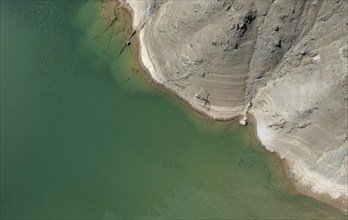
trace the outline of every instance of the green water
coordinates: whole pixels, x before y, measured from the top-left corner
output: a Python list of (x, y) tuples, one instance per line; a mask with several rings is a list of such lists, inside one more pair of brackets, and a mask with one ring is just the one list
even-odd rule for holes
[(171, 96), (151, 87), (144, 76), (133, 69), (134, 58), (129, 48), (118, 58), (119, 52), (124, 39), (130, 32), (130, 27), (119, 21), (108, 31), (98, 13), (98, 1), (25, 1), (1, 1), (1, 211), (1, 219), (151, 219), (155, 218), (178, 219), (248, 219), (252, 218), (267, 219), (334, 219), (345, 218), (337, 210), (304, 196), (296, 195), (282, 174), (279, 161), (260, 147), (252, 137), (250, 128), (242, 128), (234, 124), (219, 124), (207, 122), (196, 117), (181, 103)]

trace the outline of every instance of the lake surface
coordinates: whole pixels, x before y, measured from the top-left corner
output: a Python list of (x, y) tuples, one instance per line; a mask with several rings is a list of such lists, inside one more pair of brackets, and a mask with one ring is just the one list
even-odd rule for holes
[(134, 55), (128, 47), (120, 57), (118, 55), (125, 38), (132, 30), (126, 18), (120, 19), (108, 30), (99, 13), (99, 1), (1, 1), (1, 208), (1, 219), (181, 219), (341, 219), (345, 217), (339, 211), (305, 196), (297, 195), (284, 177), (281, 164), (275, 156), (266, 152), (253, 137), (251, 128), (244, 128), (232, 123), (214, 123), (197, 118), (187, 107), (172, 96), (152, 87), (141, 72), (136, 71)]

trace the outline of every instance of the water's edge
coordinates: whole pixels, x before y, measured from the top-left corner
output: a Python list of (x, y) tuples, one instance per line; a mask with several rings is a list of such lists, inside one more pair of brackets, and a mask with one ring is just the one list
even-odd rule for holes
[[(241, 116), (236, 116), (229, 118), (222, 119), (216, 118), (211, 117), (204, 112), (199, 110), (195, 108), (186, 100), (180, 97), (176, 91), (164, 86), (163, 84), (159, 83), (154, 79), (149, 71), (143, 63), (142, 58), (140, 53), (141, 45), (138, 32), (137, 32), (131, 40), (130, 39), (132, 53), (134, 57), (134, 64), (137, 70), (142, 73), (142, 75), (146, 76), (149, 85), (155, 89), (160, 91), (174, 98), (180, 106), (181, 105), (186, 109), (187, 109), (192, 116), (200, 119), (214, 123), (219, 123), (224, 124), (229, 123), (241, 126), (239, 122)], [(342, 211), (347, 208), (342, 206), (340, 203), (332, 200), (332, 198), (328, 195), (317, 194), (311, 191), (310, 187), (299, 186), (294, 178), (290, 173), (287, 160), (283, 158), (276, 152), (272, 152), (268, 151), (261, 141), (258, 136), (257, 129), (257, 124), (256, 120), (252, 114), (247, 113), (248, 122), (247, 127), (251, 128), (247, 130), (251, 136), (251, 137), (255, 139), (259, 147), (263, 149), (265, 153), (276, 156), (275, 157), (280, 166), (280, 171), (283, 176), (291, 183), (291, 190), (293, 194), (308, 196), (317, 200), (317, 201), (325, 203), (338, 210), (344, 215), (348, 216), (348, 213)], [(125, 15), (125, 19), (132, 27), (132, 23), (134, 15), (133, 9), (127, 4), (121, 4), (117, 5), (124, 11)]]
[(253, 126), (240, 126), (236, 120), (215, 121), (195, 111), (172, 92), (154, 83), (141, 66), (137, 41), (136, 36), (120, 56), (122, 45), (132, 31), (132, 18), (128, 11), (118, 8), (107, 7), (111, 16), (107, 17), (101, 2), (115, 5), (115, 0), (39, 1), (20, 1), (3, 0), (1, 4), (1, 137), (0, 219), (11, 219), (259, 219), (347, 219), (337, 209), (297, 192), (286, 176), (283, 161), (259, 144)]

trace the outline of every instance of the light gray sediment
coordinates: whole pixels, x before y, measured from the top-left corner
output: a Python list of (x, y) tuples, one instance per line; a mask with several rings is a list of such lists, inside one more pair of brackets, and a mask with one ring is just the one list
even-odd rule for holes
[(333, 205), (347, 214), (348, 191), (347, 187), (348, 155), (348, 118), (347, 114), (348, 96), (347, 52), (348, 2), (343, 0), (331, 1), (319, 0), (297, 1), (279, 0), (191, 1), (127, 0), (120, 3), (132, 10), (133, 16), (133, 27), (137, 32), (140, 44), (140, 59), (144, 66), (155, 81), (178, 95), (198, 111), (212, 118), (222, 120), (241, 117), (241, 124), (246, 124), (248, 113), (255, 118), (258, 137), (262, 143), (268, 150), (277, 152), (286, 161), (289, 176), (300, 191)]

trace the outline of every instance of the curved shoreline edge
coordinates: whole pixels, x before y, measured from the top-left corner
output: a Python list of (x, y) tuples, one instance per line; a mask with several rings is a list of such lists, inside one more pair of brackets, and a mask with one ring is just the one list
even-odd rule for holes
[[(254, 131), (257, 141), (266, 149), (270, 152), (275, 153), (283, 162), (285, 169), (287, 175), (289, 179), (294, 185), (297, 191), (298, 192), (312, 197), (320, 201), (328, 204), (333, 206), (337, 208), (345, 214), (347, 214), (347, 199), (343, 197), (335, 197), (326, 193), (318, 192), (314, 191), (310, 185), (307, 186), (302, 184), (298, 184), (298, 178), (294, 174), (289, 171), (292, 161), (288, 161), (287, 158), (282, 157), (280, 153), (275, 150), (270, 149), (261, 141), (257, 126), (257, 122), (252, 113), (247, 113), (247, 116)], [(206, 118), (215, 120), (216, 121), (226, 121), (235, 120), (239, 116), (234, 116), (222, 118), (213, 117), (201, 110), (196, 108), (188, 101), (180, 96), (180, 94), (176, 91), (169, 87), (164, 84), (164, 79), (160, 75), (156, 74), (155, 68), (148, 55), (143, 31), (141, 31), (136, 33), (137, 47), (138, 51), (137, 55), (139, 64), (146, 73), (149, 78), (150, 78), (152, 83), (156, 84), (159, 88), (165, 91), (169, 91), (189, 106), (193, 111)], [(136, 15), (136, 10), (134, 5), (131, 4), (133, 3), (128, 1), (125, 3), (121, 3), (120, 6), (126, 9), (131, 14), (132, 20), (132, 25), (134, 30), (139, 26), (141, 19), (141, 15)], [(241, 114), (240, 117), (244, 117)]]

